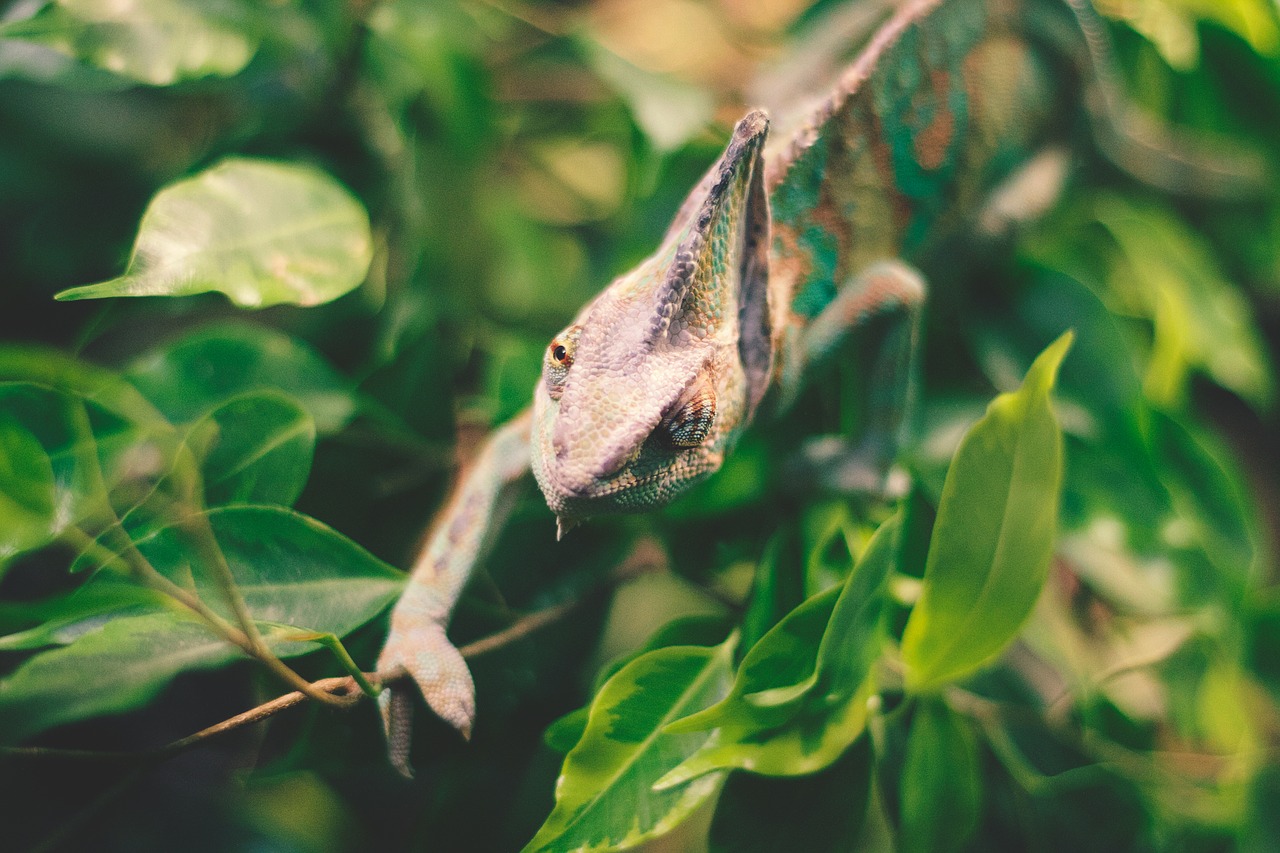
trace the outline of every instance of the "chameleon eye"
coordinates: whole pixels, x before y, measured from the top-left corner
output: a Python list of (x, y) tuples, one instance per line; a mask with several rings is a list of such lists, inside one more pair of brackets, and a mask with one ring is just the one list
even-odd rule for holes
[(716, 398), (712, 388), (706, 387), (700, 390), (660, 424), (659, 428), (668, 444), (675, 448), (685, 449), (699, 447), (706, 441), (714, 421), (716, 409)]
[(569, 369), (573, 365), (577, 339), (581, 333), (581, 326), (575, 325), (570, 327), (551, 341), (547, 348), (544, 363), (544, 375), (547, 391), (553, 399), (558, 399), (563, 392)]

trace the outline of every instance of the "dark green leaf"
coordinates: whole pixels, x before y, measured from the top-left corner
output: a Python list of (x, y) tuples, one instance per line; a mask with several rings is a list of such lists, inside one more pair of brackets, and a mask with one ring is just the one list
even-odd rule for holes
[(549, 725), (543, 735), (543, 740), (547, 747), (559, 753), (566, 754), (573, 749), (581, 739), (587, 725), (589, 717), (589, 707), (583, 707), (575, 710), (561, 717)]
[[(343, 636), (381, 611), (399, 592), (405, 575), (374, 557), (347, 538), (305, 515), (281, 507), (229, 507), (213, 509), (204, 513), (237, 586), (255, 618)], [(166, 528), (136, 543), (139, 551), (161, 572), (174, 581), (197, 590), (215, 610), (223, 608), (215, 568), (207, 563), (211, 558), (199, 547), (200, 525), (189, 523)]]
[(35, 626), (0, 638), (0, 650), (7, 651), (36, 649), (52, 645), (68, 645), (86, 634), (103, 627), (107, 622), (124, 615), (135, 615), (180, 607), (172, 599), (159, 592), (120, 578), (109, 572), (103, 572), (71, 594), (34, 603), (16, 603), (6, 607), (8, 620), (21, 620), (27, 624), (38, 622)]
[[(67, 646), (36, 655), (0, 683), (0, 742), (15, 743), (54, 726), (99, 715), (127, 711), (146, 703), (177, 675), (245, 659), (243, 652), (215, 634), (194, 615), (174, 611), (116, 618), (97, 630), (89, 632)], [(291, 629), (263, 629), (264, 638), (279, 656), (310, 652), (312, 645), (287, 641)]]
[(803, 602), (804, 560), (795, 531), (791, 526), (784, 526), (770, 538), (758, 563), (750, 600), (742, 621), (743, 647), (750, 651), (762, 637), (784, 617)]
[(627, 849), (673, 829), (719, 789), (721, 777), (714, 775), (656, 792), (653, 783), (702, 744), (705, 734), (673, 734), (662, 731), (668, 723), (717, 701), (729, 685), (733, 639), (718, 647), (678, 646), (655, 650), (632, 661), (610, 679), (594, 699), (583, 737), (567, 756), (556, 789), (556, 807), (525, 850)]
[(317, 431), (323, 435), (339, 430), (355, 413), (352, 386), (308, 347), (274, 330), (247, 324), (223, 324), (206, 327), (137, 359), (128, 369), (127, 378), (176, 424), (194, 421), (232, 398), (254, 391), (281, 391), (300, 402), (313, 418)]
[[(199, 518), (154, 532), (137, 543), (137, 549), (156, 570), (195, 593), (230, 620), (232, 614), (211, 559), (224, 558), (251, 615), (274, 640), (273, 649), (281, 656), (297, 655), (315, 648), (311, 643), (290, 641), (301, 631), (345, 635), (380, 613), (401, 591), (403, 575), (365, 552), (356, 544), (314, 520), (283, 508), (227, 507), (203, 513), (216, 540), (217, 551), (202, 546)], [(134, 615), (123, 609), (100, 629), (81, 634), (69, 646), (35, 655), (0, 685), (0, 728), (8, 740), (19, 740), (61, 722), (130, 709), (156, 693), (168, 680), (182, 671), (214, 667), (244, 656), (184, 611), (167, 606), (163, 612)], [(83, 588), (91, 592), (101, 578), (119, 582), (104, 572)]]
[(193, 439), (206, 448), (201, 454), (206, 504), (211, 506), (230, 503), (291, 505), (302, 491), (310, 469), (315, 439), (315, 427), (310, 415), (289, 397), (273, 392), (256, 392), (234, 399), (214, 410), (192, 429)]
[(23, 382), (81, 397), (124, 420), (156, 428), (167, 427), (167, 419), (136, 388), (114, 371), (82, 361), (50, 348), (23, 346), (0, 346), (0, 382)]
[(1211, 444), (1168, 415), (1152, 412), (1150, 433), (1153, 455), (1159, 463), (1160, 479), (1168, 492), (1179, 522), (1163, 531), (1175, 546), (1199, 545), (1214, 568), (1202, 581), (1205, 585), (1222, 586), (1235, 607), (1255, 574), (1255, 556), (1259, 551), (1257, 523), (1248, 505), (1246, 481), (1233, 464), (1229, 452), (1223, 447)]
[(33, 435), (9, 415), (0, 413), (0, 567), (14, 555), (42, 545), (51, 540), (55, 533), (55, 480), (51, 462), (45, 450)]
[(367, 214), (359, 201), (332, 178), (311, 166), (230, 158), (195, 176), (169, 185), (153, 198), (142, 220), (127, 272), (117, 279), (62, 291), (57, 298), (66, 300), (126, 296), (180, 296), (213, 291), (225, 293), (238, 306), (256, 308), (284, 303), (309, 306), (331, 301), (358, 286), (365, 278), (372, 256), (372, 241)]
[(1020, 390), (994, 399), (984, 417), (967, 432), (948, 470), (926, 564), (921, 595), (905, 627), (901, 646), (908, 688), (925, 691), (968, 674), (1005, 648), (1029, 614), (1045, 580), (1055, 538), (1062, 473), (1062, 435), (1048, 398), (1057, 370), (1072, 340), (1069, 332), (1045, 350), (1032, 366)]
[(942, 853), (966, 849), (966, 843), (977, 827), (981, 802), (981, 775), (974, 735), (959, 718), (940, 702), (925, 701), (917, 708), (908, 738), (902, 775), (900, 849), (906, 853)]

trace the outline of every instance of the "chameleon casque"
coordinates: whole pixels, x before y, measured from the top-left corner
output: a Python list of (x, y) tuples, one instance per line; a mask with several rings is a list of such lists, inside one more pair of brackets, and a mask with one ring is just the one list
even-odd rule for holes
[[(434, 712), (468, 736), (476, 709), (469, 669), (444, 633), (450, 612), (501, 515), (502, 496), (531, 469), (563, 532), (590, 516), (658, 508), (716, 470), (754, 417), (785, 410), (814, 364), (839, 351), (849, 331), (873, 316), (901, 318), (890, 353), (867, 369), (905, 392), (871, 415), (872, 433), (884, 437), (871, 462), (887, 464), (902, 417), (915, 320), (925, 295), (924, 272), (947, 261), (938, 254), (946, 239), (1000, 227), (1048, 206), (1066, 170), (1065, 146), (1085, 139), (1123, 169), (1160, 188), (1211, 195), (1232, 194), (1245, 179), (1241, 171), (1185, 155), (1124, 115), (1109, 70), (1104, 33), (1085, 0), (874, 0), (866, 5), (868, 25), (853, 43), (853, 60), (815, 102), (785, 105), (774, 125), (765, 111), (752, 111), (738, 123), (721, 158), (686, 199), (654, 255), (610, 284), (549, 344), (530, 408), (491, 435), (437, 518), (399, 604), (377, 670), (387, 681), (408, 673)], [(411, 685), (401, 677), (380, 696), (393, 762), (407, 774)]]

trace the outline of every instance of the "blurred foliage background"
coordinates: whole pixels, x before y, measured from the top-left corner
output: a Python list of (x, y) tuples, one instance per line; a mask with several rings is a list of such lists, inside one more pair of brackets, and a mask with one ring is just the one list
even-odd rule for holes
[[(55, 351), (127, 378), (171, 418), (193, 417), (245, 390), (269, 386), (302, 403), (317, 441), (296, 505), (393, 566), (404, 566), (456, 468), (486, 429), (525, 406), (547, 341), (604, 283), (650, 252), (752, 98), (751, 81), (816, 32), (843, 0), (431, 0), (205, 0), (15, 0), (0, 7), (0, 380), (34, 376), (23, 356), (54, 365)], [(1015, 388), (1032, 357), (1066, 325), (1079, 335), (1061, 380), (1059, 412), (1069, 439), (1062, 536), (1044, 595), (1009, 663), (981, 676), (980, 695), (1021, 708), (1058, 694), (1042, 713), (996, 714), (973, 704), (982, 796), (967, 843), (975, 849), (1278, 849), (1280, 803), (1280, 597), (1275, 578), (1279, 462), (1273, 365), (1280, 334), (1280, 183), (1239, 204), (1167, 198), (1145, 188), (1083, 149), (1062, 202), (1009, 242), (971, 244), (963, 263), (931, 283), (921, 430), (908, 463), (920, 516), (929, 516), (956, 440), (996, 392)], [(885, 507), (780, 492), (779, 458), (801, 437), (844, 426), (838, 370), (785, 423), (750, 437), (724, 473), (657, 517), (590, 524), (554, 546), (552, 516), (531, 492), (464, 597), (450, 634), (461, 644), (505, 628), (519, 615), (583, 596), (638, 549), (662, 567), (535, 636), (473, 661), (481, 715), (471, 744), (422, 715), (408, 784), (390, 770), (371, 703), (345, 713), (309, 705), (159, 762), (8, 756), (0, 767), (0, 811), (15, 849), (512, 850), (528, 841), (550, 810), (561, 754), (541, 738), (549, 724), (589, 701), (599, 669), (681, 616), (717, 638), (743, 610), (765, 626), (849, 569), (828, 553), (833, 523), (867, 534)], [(321, 307), (241, 310), (219, 295), (55, 303), (53, 293), (120, 275), (149, 200), (162, 188), (234, 154), (309, 164), (338, 179), (370, 214), (373, 260), (364, 285)], [(1280, 20), (1270, 0), (1096, 0), (1113, 34), (1125, 91), (1155, 117), (1263, 154), (1280, 176)], [(280, 693), (279, 683), (245, 662), (178, 676), (151, 702), (42, 734), (43, 745), (121, 750), (155, 747)], [(12, 560), (0, 578), (0, 631), (9, 636), (42, 623), (39, 603), (83, 583), (65, 570), (75, 552), (58, 543)], [(794, 555), (764, 605), (744, 605), (767, 542)], [(346, 639), (355, 660), (369, 669), (385, 628), (377, 618)], [(892, 819), (872, 809), (861, 836), (869, 850), (890, 846)], [(709, 812), (656, 849), (698, 849)], [(310, 679), (337, 673), (331, 657), (315, 652), (293, 662)], [(13, 672), (31, 653), (0, 645), (0, 667)]]

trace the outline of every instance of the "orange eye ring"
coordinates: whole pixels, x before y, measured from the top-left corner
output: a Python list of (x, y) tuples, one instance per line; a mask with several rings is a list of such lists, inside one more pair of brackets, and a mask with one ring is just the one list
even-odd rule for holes
[(572, 364), (572, 356), (567, 346), (557, 339), (551, 342), (549, 349), (552, 360), (566, 368)]

